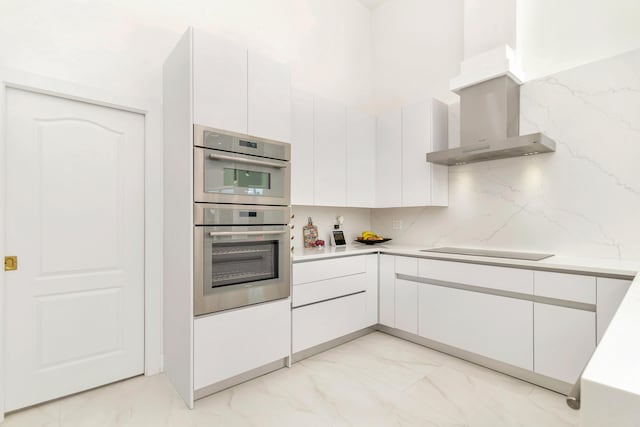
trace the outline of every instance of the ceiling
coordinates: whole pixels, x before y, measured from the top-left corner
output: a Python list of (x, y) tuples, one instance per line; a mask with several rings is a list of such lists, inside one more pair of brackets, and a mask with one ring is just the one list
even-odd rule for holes
[(378, 6), (386, 0), (360, 0), (361, 3), (367, 7), (371, 9), (373, 9)]

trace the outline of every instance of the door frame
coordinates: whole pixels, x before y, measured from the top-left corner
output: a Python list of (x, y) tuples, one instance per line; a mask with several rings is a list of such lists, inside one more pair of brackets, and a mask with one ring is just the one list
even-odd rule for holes
[[(160, 100), (137, 98), (88, 87), (8, 68), (0, 68), (0, 165), (3, 172), (6, 159), (6, 89), (12, 88), (116, 109), (144, 115), (144, 284), (144, 375), (152, 375), (162, 371), (162, 200), (162, 105)], [(5, 397), (5, 357), (4, 338), (6, 323), (5, 273), (3, 269), (0, 278), (0, 422), (4, 419)], [(6, 180), (5, 173), (0, 171), (0, 255), (10, 255), (5, 253), (5, 192)]]

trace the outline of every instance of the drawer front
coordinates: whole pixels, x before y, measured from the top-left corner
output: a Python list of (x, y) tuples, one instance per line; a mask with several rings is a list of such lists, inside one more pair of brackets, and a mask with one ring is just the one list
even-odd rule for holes
[(420, 259), (418, 270), (419, 277), (463, 284), (526, 294), (530, 295), (533, 294), (533, 271), (528, 270), (464, 263), (434, 260), (428, 259)]
[(295, 309), (292, 312), (292, 352), (295, 353), (329, 341), (359, 330), (366, 327), (367, 299), (366, 291), (358, 294), (332, 300)]
[(533, 302), (425, 284), (418, 284), (418, 334), (422, 337), (529, 370), (533, 370)]
[(539, 271), (534, 271), (534, 294), (540, 296), (584, 303), (591, 304), (596, 304), (596, 277), (571, 274)]
[(366, 271), (366, 256), (353, 256), (347, 257), (299, 263), (293, 264), (293, 285), (313, 282), (362, 273)]
[(199, 389), (251, 370), (285, 357), (289, 356), (291, 340), (290, 330), (291, 326), (291, 318), (290, 299), (273, 302), (194, 319), (194, 389)]
[(418, 259), (409, 257), (396, 256), (395, 265), (395, 272), (399, 274), (403, 274), (413, 276), (417, 276), (418, 272)]
[(295, 285), (293, 288), (293, 307), (296, 307), (325, 300), (343, 296), (366, 290), (367, 288), (367, 273), (361, 273), (332, 279)]

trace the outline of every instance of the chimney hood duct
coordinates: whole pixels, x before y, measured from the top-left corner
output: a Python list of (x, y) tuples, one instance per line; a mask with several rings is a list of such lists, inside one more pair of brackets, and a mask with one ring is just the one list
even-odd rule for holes
[(427, 162), (452, 166), (475, 162), (546, 153), (555, 151), (555, 142), (541, 133), (537, 133), (519, 136), (519, 122), (520, 90), (519, 85), (506, 74), (474, 85), (457, 90), (460, 96), (461, 146), (457, 148), (427, 153)]

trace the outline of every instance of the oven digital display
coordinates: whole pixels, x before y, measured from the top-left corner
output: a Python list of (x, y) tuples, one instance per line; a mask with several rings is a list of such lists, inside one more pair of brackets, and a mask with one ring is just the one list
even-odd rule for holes
[(240, 217), (245, 218), (253, 218), (257, 217), (257, 212), (255, 211), (240, 211), (239, 214)]
[(258, 143), (256, 142), (248, 141), (244, 140), (240, 140), (239, 143), (240, 146), (245, 147), (256, 149), (258, 148)]

